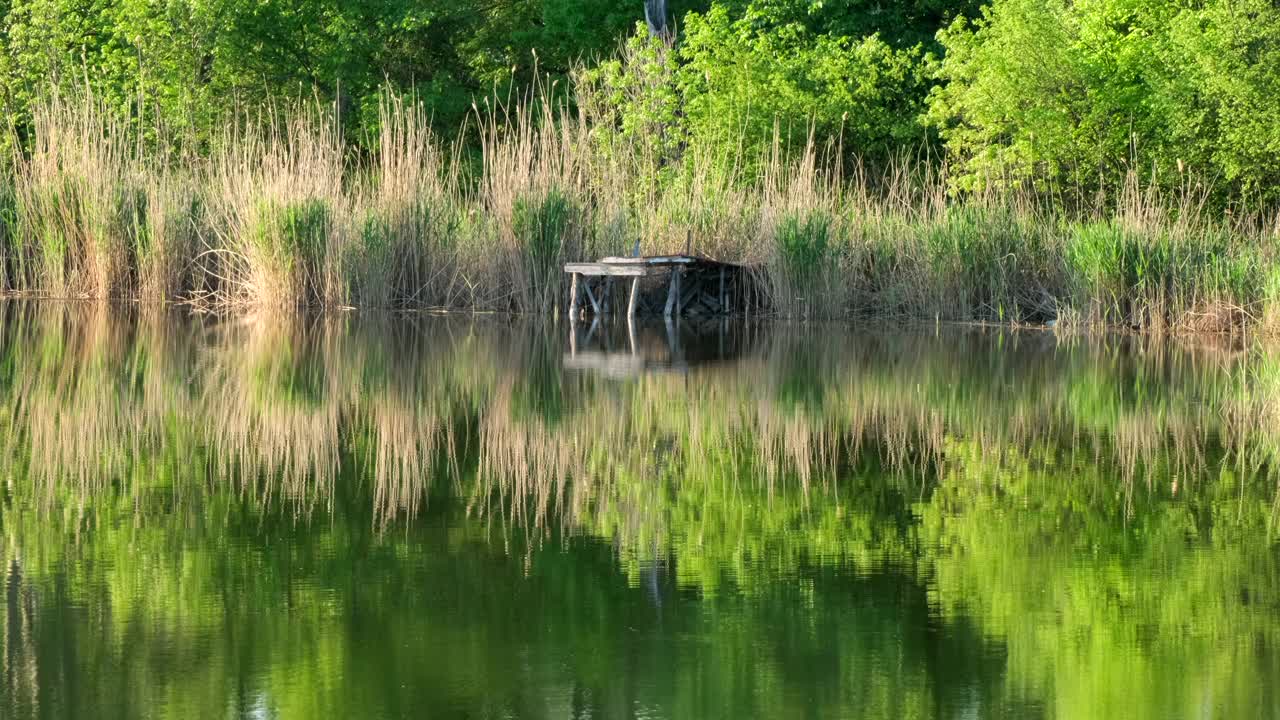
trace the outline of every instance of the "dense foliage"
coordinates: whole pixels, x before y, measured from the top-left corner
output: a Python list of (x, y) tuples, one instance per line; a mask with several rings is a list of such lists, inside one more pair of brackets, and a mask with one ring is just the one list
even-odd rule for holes
[[(4, 28), (0, 32), (0, 84), (5, 114), (21, 123), (34, 97), (47, 89), (47, 84), (85, 81), (122, 109), (140, 115), (148, 107), (158, 108), (171, 122), (207, 127), (233, 102), (247, 105), (314, 92), (337, 102), (349, 119), (372, 123), (378, 89), (385, 82), (402, 89), (414, 88), (443, 127), (456, 128), (476, 97), (530, 83), (537, 69), (562, 75), (575, 62), (611, 53), (643, 12), (640, 2), (624, 6), (609, 0), (552, 0), (500, 2), (291, 0), (4, 0), (0, 5)], [(683, 13), (686, 3), (673, 2), (670, 10)]]
[(938, 35), (948, 53), (937, 69), (938, 85), (930, 101), (930, 118), (940, 126), (948, 148), (963, 161), (965, 185), (980, 185), (996, 175), (1017, 182), (1036, 179), (1061, 181), (1069, 188), (1093, 189), (1133, 170), (1174, 188), (1191, 178), (1216, 181), (1241, 195), (1275, 197), (1280, 190), (1280, 67), (1280, 8), (1268, 0), (1208, 0), (1201, 2), (1110, 0), (995, 0), (974, 23), (959, 19)]
[[(143, 128), (188, 126), (208, 134), (230, 106), (253, 108), (266, 101), (316, 93), (335, 104), (356, 136), (377, 123), (377, 94), (384, 84), (415, 91), (438, 129), (456, 134), (476, 101), (523, 92), (540, 77), (563, 89), (579, 66), (580, 91), (605, 87), (616, 125), (663, 135), (664, 158), (695, 143), (748, 162), (776, 136), (793, 143), (809, 133), (843, 147), (846, 157), (877, 160), (942, 149), (954, 160), (956, 189), (1022, 184), (1084, 198), (1135, 173), (1173, 190), (1204, 183), (1224, 198), (1275, 199), (1280, 169), (1280, 10), (1270, 0), (1049, 0), (915, 0), (899, 3), (804, 0), (678, 0), (665, 4), (676, 33), (669, 43), (644, 39), (645, 2), (598, 0), (517, 0), (510, 2), (268, 0), (2, 0), (0, 9), (0, 106), (8, 120), (29, 133), (31, 104), (53, 84), (86, 84)], [(627, 37), (634, 34), (633, 50), (648, 44), (656, 47), (612, 60)]]

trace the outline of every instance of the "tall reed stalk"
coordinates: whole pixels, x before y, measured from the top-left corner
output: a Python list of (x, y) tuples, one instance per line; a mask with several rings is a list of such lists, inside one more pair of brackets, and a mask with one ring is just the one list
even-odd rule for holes
[(129, 284), (138, 226), (139, 203), (136, 150), (123, 123), (91, 97), (76, 101), (56, 93), (33, 109), (34, 138), (30, 150), (18, 160), (15, 176), (16, 215), (19, 240), (19, 271), (13, 280), (17, 288), (60, 296), (77, 295), (110, 297)]
[(262, 303), (280, 308), (314, 304), (333, 306), (347, 303), (351, 288), (347, 274), (351, 260), (351, 202), (344, 186), (345, 148), (337, 122), (321, 108), (305, 107), (283, 119), (272, 113), (230, 124), (210, 161), (209, 181), (215, 231), (208, 251), (214, 301)]
[(466, 294), (469, 271), (459, 245), (453, 241), (459, 224), (455, 199), (458, 193), (460, 163), (457, 157), (444, 158), (445, 147), (431, 131), (430, 120), (422, 106), (409, 98), (386, 92), (380, 100), (377, 163), (365, 193), (357, 200), (358, 275), (357, 290), (361, 304), (378, 306), (401, 305), (459, 306), (471, 300)]

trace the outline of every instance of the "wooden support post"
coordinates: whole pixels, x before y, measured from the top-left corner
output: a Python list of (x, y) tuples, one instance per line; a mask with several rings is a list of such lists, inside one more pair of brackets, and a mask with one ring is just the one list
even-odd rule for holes
[(597, 300), (591, 288), (590, 280), (584, 280), (583, 287), (589, 301), (590, 301), (594, 315), (598, 318), (601, 314), (601, 309), (600, 304)]
[(569, 316), (571, 320), (576, 320), (578, 307), (579, 295), (579, 273), (575, 272), (571, 274), (571, 286), (570, 295)]
[(728, 313), (728, 309), (726, 299), (726, 270), (723, 264), (720, 268), (719, 277), (719, 295), (720, 309), (721, 313), (726, 314)]
[(628, 337), (631, 354), (633, 356), (637, 355), (638, 351), (634, 315), (628, 317), (627, 321)]
[[(701, 294), (703, 286), (703, 276), (699, 273), (689, 273), (687, 277), (681, 279), (681, 288), (677, 295), (677, 303), (675, 313), (676, 316), (684, 316), (687, 308), (693, 300)], [(688, 289), (683, 288), (686, 278), (688, 281)]]
[(673, 267), (670, 274), (668, 293), (666, 304), (664, 310), (664, 317), (668, 319), (672, 317), (674, 311), (678, 300), (680, 290), (679, 286), (680, 280), (680, 268)]
[(627, 316), (629, 320), (633, 319), (636, 314), (637, 305), (640, 288), (640, 277), (634, 277), (632, 279), (627, 312)]

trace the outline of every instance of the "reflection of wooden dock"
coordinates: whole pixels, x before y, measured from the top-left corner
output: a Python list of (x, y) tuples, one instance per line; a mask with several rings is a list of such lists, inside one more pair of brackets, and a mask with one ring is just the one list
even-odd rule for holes
[(626, 377), (652, 373), (686, 373), (695, 368), (735, 362), (741, 356), (749, 339), (745, 326), (726, 317), (689, 320), (662, 320), (646, 323), (633, 320), (625, 323), (611, 324), (594, 317), (589, 323), (569, 322), (569, 351), (563, 356), (563, 367), (568, 370), (588, 371), (611, 377)]
[(626, 317), (661, 314), (666, 317), (727, 315), (747, 307), (750, 271), (745, 266), (689, 255), (630, 257), (608, 257), (596, 262), (567, 263), (563, 270), (571, 275), (569, 314), (572, 319), (588, 311), (597, 317), (607, 315), (613, 310), (614, 278), (630, 279), (627, 296)]

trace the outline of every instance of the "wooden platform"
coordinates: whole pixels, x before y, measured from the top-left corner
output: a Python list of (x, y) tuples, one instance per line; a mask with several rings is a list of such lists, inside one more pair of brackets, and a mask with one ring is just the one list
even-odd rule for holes
[[(609, 315), (612, 310), (615, 278), (629, 278), (626, 311), (626, 317), (660, 313), (666, 317), (689, 315), (727, 315), (746, 306), (748, 269), (743, 266), (690, 255), (665, 255), (633, 257), (606, 257), (597, 262), (567, 263), (563, 270), (571, 276), (569, 312), (572, 319), (589, 312), (597, 316)], [(653, 291), (645, 292), (645, 284), (656, 287)]]

